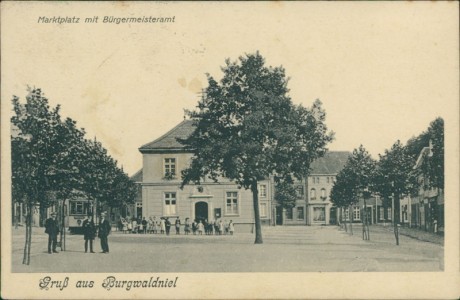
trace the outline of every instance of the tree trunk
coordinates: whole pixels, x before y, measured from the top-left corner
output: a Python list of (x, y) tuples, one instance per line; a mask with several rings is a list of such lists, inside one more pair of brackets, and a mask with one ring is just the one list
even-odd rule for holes
[(400, 213), (400, 203), (399, 194), (395, 194), (393, 199), (394, 203), (393, 221), (394, 225), (394, 232), (396, 241), (396, 245), (399, 245), (399, 233)]
[(28, 234), (30, 229), (29, 222), (29, 213), (27, 213), (26, 220), (25, 224), (26, 222), (25, 230), (26, 228), (25, 237), (24, 251), (23, 256), (23, 264), (27, 264), (27, 256), (28, 240), (29, 236)]
[(32, 214), (30, 214), (29, 217), (29, 230), (28, 235), (29, 233), (28, 242), (27, 260), (27, 265), (31, 264), (30, 263), (31, 244), (32, 238)]
[(257, 181), (256, 181), (251, 184), (251, 189), (253, 196), (254, 213), (255, 229), (255, 244), (262, 244), (263, 242), (261, 226), (260, 217), (259, 205), (258, 192)]
[(28, 204), (27, 207), (26, 226), (25, 243), (23, 260), (23, 264), (29, 265), (30, 263), (31, 240), (32, 234), (32, 211), (33, 206), (30, 204)]
[(352, 205), (350, 205), (349, 208), (349, 212), (350, 228), (350, 234), (353, 235), (353, 229), (352, 225), (353, 221), (353, 212)]
[(362, 215), (363, 215), (363, 222), (362, 220), (363, 226), (363, 240), (369, 240), (369, 221), (367, 209), (367, 203), (365, 198), (364, 201), (364, 207)]

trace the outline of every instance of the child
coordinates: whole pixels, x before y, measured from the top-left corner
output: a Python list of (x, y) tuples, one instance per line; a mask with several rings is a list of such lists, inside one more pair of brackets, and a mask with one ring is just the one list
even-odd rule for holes
[(132, 224), (130, 220), (127, 220), (127, 225), (128, 233), (132, 233)]
[(196, 234), (197, 228), (197, 224), (195, 220), (194, 220), (192, 224), (192, 231), (195, 236)]
[(231, 219), (228, 225), (228, 230), (231, 236), (232, 234), (233, 236), (234, 229), (234, 225), (232, 221)]
[(185, 235), (188, 235), (190, 232), (190, 225), (189, 218), (186, 218), (185, 221), (184, 229)]
[(198, 231), (199, 235), (202, 235), (203, 234), (204, 226), (201, 220), (200, 220), (198, 224)]
[(128, 229), (128, 223), (123, 217), (122, 220), (122, 230), (124, 234), (126, 234)]

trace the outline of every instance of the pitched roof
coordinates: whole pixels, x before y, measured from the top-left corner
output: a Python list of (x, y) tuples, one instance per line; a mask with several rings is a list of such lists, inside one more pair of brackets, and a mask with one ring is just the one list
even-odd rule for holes
[(319, 158), (312, 162), (310, 175), (329, 174), (337, 174), (342, 170), (346, 163), (351, 153), (347, 151), (328, 151), (323, 157)]
[(194, 120), (184, 120), (176, 126), (165, 134), (151, 142), (144, 145), (139, 148), (140, 153), (153, 152), (173, 150), (181, 150), (185, 147), (177, 141), (177, 138), (185, 139), (191, 135), (195, 129)]
[[(191, 135), (195, 129), (194, 120), (188, 120), (184, 120), (165, 134), (151, 142), (140, 147), (139, 150), (142, 153), (157, 153), (173, 151), (180, 151), (185, 147), (177, 141), (177, 138), (185, 139)], [(326, 153), (323, 157), (314, 161), (311, 166), (311, 174), (337, 174), (344, 166), (348, 158), (351, 153), (347, 151), (331, 151)], [(133, 178), (138, 174), (137, 173), (131, 177)], [(142, 177), (142, 170), (140, 170), (141, 174)]]
[(130, 177), (131, 181), (136, 182), (142, 182), (143, 180), (143, 169), (140, 169), (140, 170)]

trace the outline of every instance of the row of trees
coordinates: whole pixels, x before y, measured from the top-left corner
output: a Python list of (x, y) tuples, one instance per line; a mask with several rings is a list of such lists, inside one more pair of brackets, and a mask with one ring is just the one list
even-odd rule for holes
[(123, 170), (117, 166), (117, 162), (108, 154), (106, 149), (95, 139), (86, 139), (84, 129), (79, 129), (75, 121), (69, 118), (63, 119), (60, 114), (60, 105), (50, 109), (48, 100), (39, 88), (30, 89), (23, 104), (18, 97), (13, 96), (14, 115), (11, 119), (14, 134), (11, 138), (12, 168), (12, 197), (13, 203), (22, 203), (26, 208), (26, 237), (23, 263), (29, 264), (30, 260), (32, 209), (37, 206), (40, 208), (40, 216), (45, 217), (47, 208), (74, 197), (83, 197), (97, 201), (99, 207), (106, 205), (110, 207), (121, 207), (126, 203), (133, 203), (136, 191), (136, 187)]
[[(420, 188), (427, 189), (433, 188), (444, 189), (444, 122), (442, 118), (438, 118), (431, 122), (429, 128), (418, 136), (411, 138), (404, 146), (399, 140), (394, 143), (390, 149), (386, 149), (383, 155), (379, 155), (379, 160), (374, 160), (362, 145), (353, 151), (346, 164), (337, 177), (331, 193), (331, 200), (339, 208), (350, 207), (361, 199), (367, 199), (371, 193), (377, 194), (382, 198), (384, 206), (391, 206), (391, 201), (394, 201), (394, 215), (395, 233), (400, 220), (400, 199), (406, 196), (417, 195)], [(428, 160), (424, 160), (421, 168), (414, 168), (419, 155), (424, 147), (430, 147), (430, 156)], [(419, 181), (420, 176), (428, 180)], [(399, 243), (397, 235), (395, 243)], [(367, 226), (367, 235), (369, 235)]]

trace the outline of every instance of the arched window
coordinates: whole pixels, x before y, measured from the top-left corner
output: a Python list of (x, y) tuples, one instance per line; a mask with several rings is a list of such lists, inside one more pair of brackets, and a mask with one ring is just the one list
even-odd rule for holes
[(315, 200), (316, 198), (316, 191), (313, 187), (310, 191), (310, 198), (311, 200)]
[(322, 200), (326, 200), (327, 196), (326, 195), (326, 189), (322, 188), (321, 191), (321, 198)]

